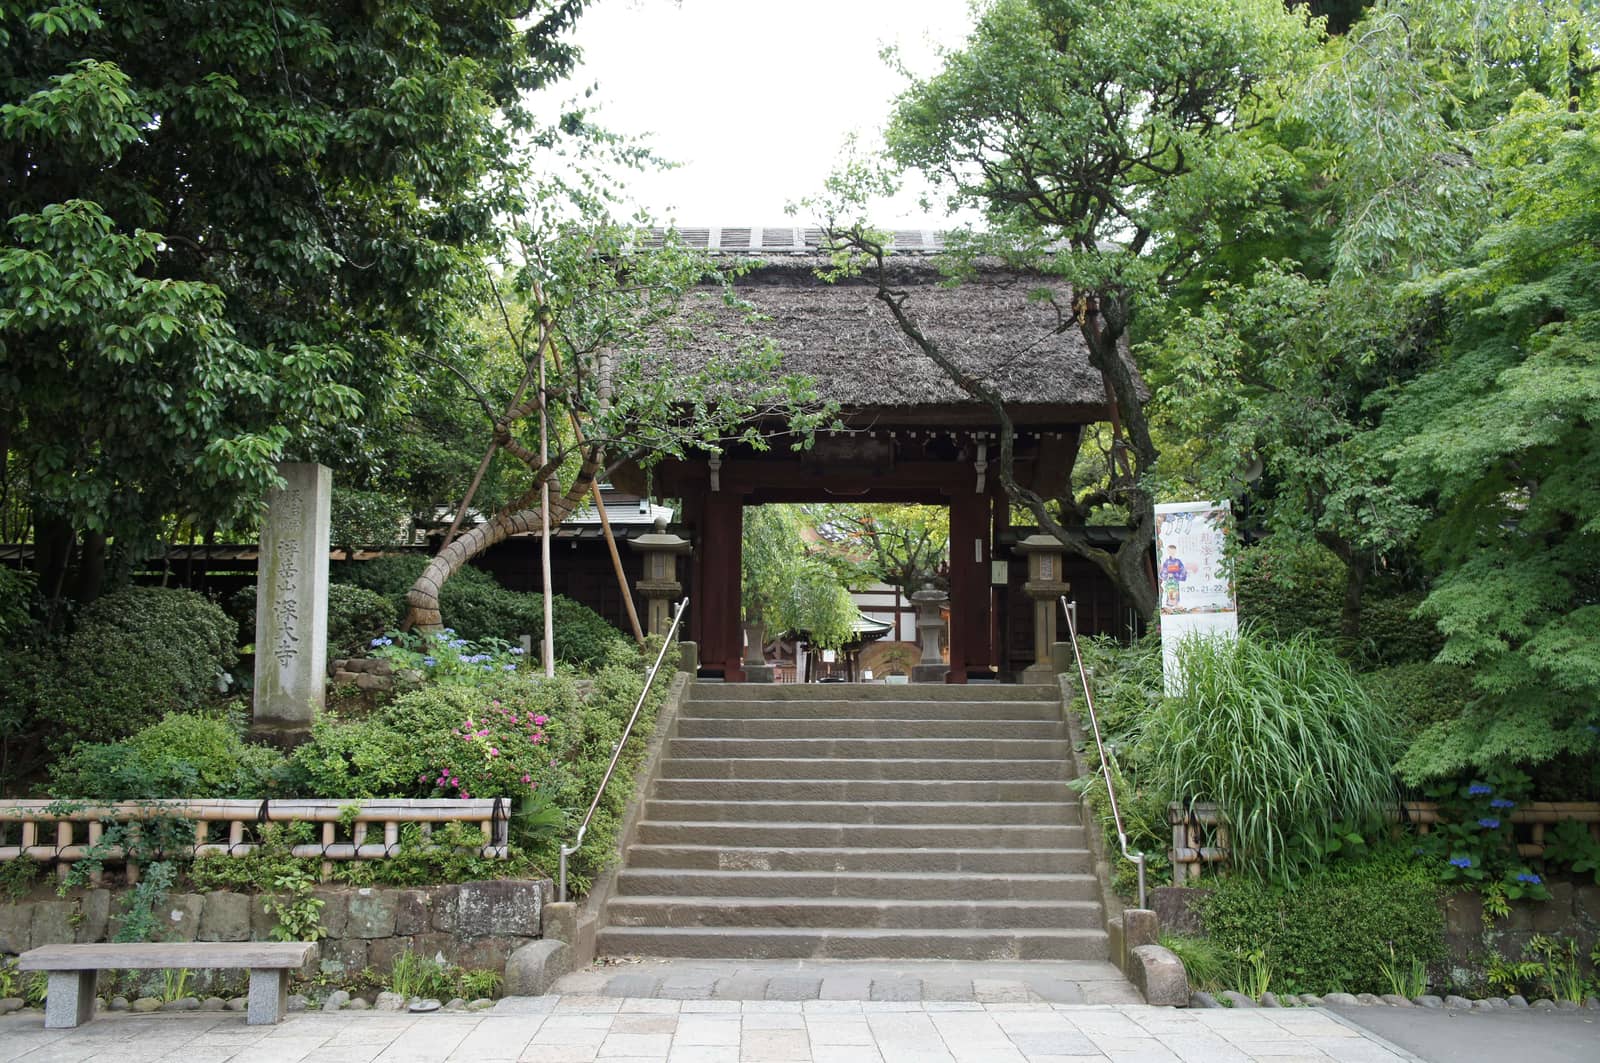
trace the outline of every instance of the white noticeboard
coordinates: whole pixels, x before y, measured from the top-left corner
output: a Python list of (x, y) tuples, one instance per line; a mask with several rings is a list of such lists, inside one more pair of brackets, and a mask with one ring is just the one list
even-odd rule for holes
[(1178, 647), (1185, 639), (1197, 637), (1235, 637), (1238, 629), (1235, 590), (1225, 564), (1226, 546), (1233, 527), (1229, 502), (1170, 503), (1156, 506), (1157, 575), (1165, 687), (1167, 694), (1178, 692)]

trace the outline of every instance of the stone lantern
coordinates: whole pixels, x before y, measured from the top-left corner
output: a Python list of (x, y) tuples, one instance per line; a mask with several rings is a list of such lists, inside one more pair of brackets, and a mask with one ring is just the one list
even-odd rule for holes
[(657, 518), (652, 532), (629, 540), (629, 546), (643, 555), (643, 574), (637, 589), (647, 598), (648, 606), (646, 626), (649, 634), (665, 634), (671, 625), (673, 606), (683, 589), (677, 574), (677, 556), (691, 552), (692, 545), (688, 540), (666, 531), (666, 518)]
[(1051, 659), (1051, 648), (1057, 637), (1059, 614), (1059, 600), (1071, 587), (1063, 578), (1063, 546), (1055, 537), (1047, 534), (1034, 534), (1018, 542), (1014, 549), (1027, 557), (1028, 575), (1022, 589), (1034, 603), (1034, 663), (1023, 670), (1022, 683), (1054, 683), (1055, 672)]
[(949, 668), (940, 654), (940, 640), (946, 626), (941, 612), (948, 600), (948, 594), (930, 584), (909, 596), (916, 610), (915, 624), (921, 644), (922, 656), (920, 661), (912, 668), (912, 683), (924, 683), (945, 682)]

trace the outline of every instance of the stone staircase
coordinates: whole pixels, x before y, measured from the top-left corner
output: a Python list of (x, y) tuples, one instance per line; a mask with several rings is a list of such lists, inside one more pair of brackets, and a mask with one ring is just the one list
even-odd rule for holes
[(1046, 687), (823, 684), (780, 686), (692, 684), (597, 935), (598, 953), (737, 959), (1105, 960), (1108, 953), (1100, 891), (1086, 843), (1079, 799), (1066, 785), (1070, 752), (1055, 690)]

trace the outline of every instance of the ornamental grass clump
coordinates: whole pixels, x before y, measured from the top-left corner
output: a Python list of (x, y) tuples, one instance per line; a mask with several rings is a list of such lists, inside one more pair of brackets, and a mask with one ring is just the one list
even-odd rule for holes
[(1391, 768), (1399, 745), (1382, 709), (1347, 666), (1321, 644), (1305, 636), (1277, 643), (1246, 633), (1233, 640), (1193, 640), (1180, 651), (1182, 692), (1162, 700), (1145, 732), (1146, 764), (1174, 799), (1184, 803), (1211, 802), (1218, 805), (1229, 833), (1232, 868), (1259, 879), (1289, 882), (1319, 863), (1329, 850), (1338, 824), (1365, 824), (1376, 821), (1397, 797)]

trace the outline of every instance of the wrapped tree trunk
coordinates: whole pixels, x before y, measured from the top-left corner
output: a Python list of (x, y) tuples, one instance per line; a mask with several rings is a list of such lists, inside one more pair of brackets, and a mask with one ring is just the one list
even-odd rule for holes
[[(536, 486), (488, 521), (461, 534), (430, 561), (407, 595), (408, 611), (405, 624), (412, 630), (430, 633), (443, 629), (439, 605), (440, 591), (449, 578), (476, 556), (513, 535), (539, 532), (540, 510), (528, 506), (538, 496), (540, 487)], [(585, 448), (583, 463), (572, 484), (559, 498), (552, 499), (549, 517), (550, 528), (555, 529), (587, 496), (601, 468), (602, 456), (598, 447)]]

